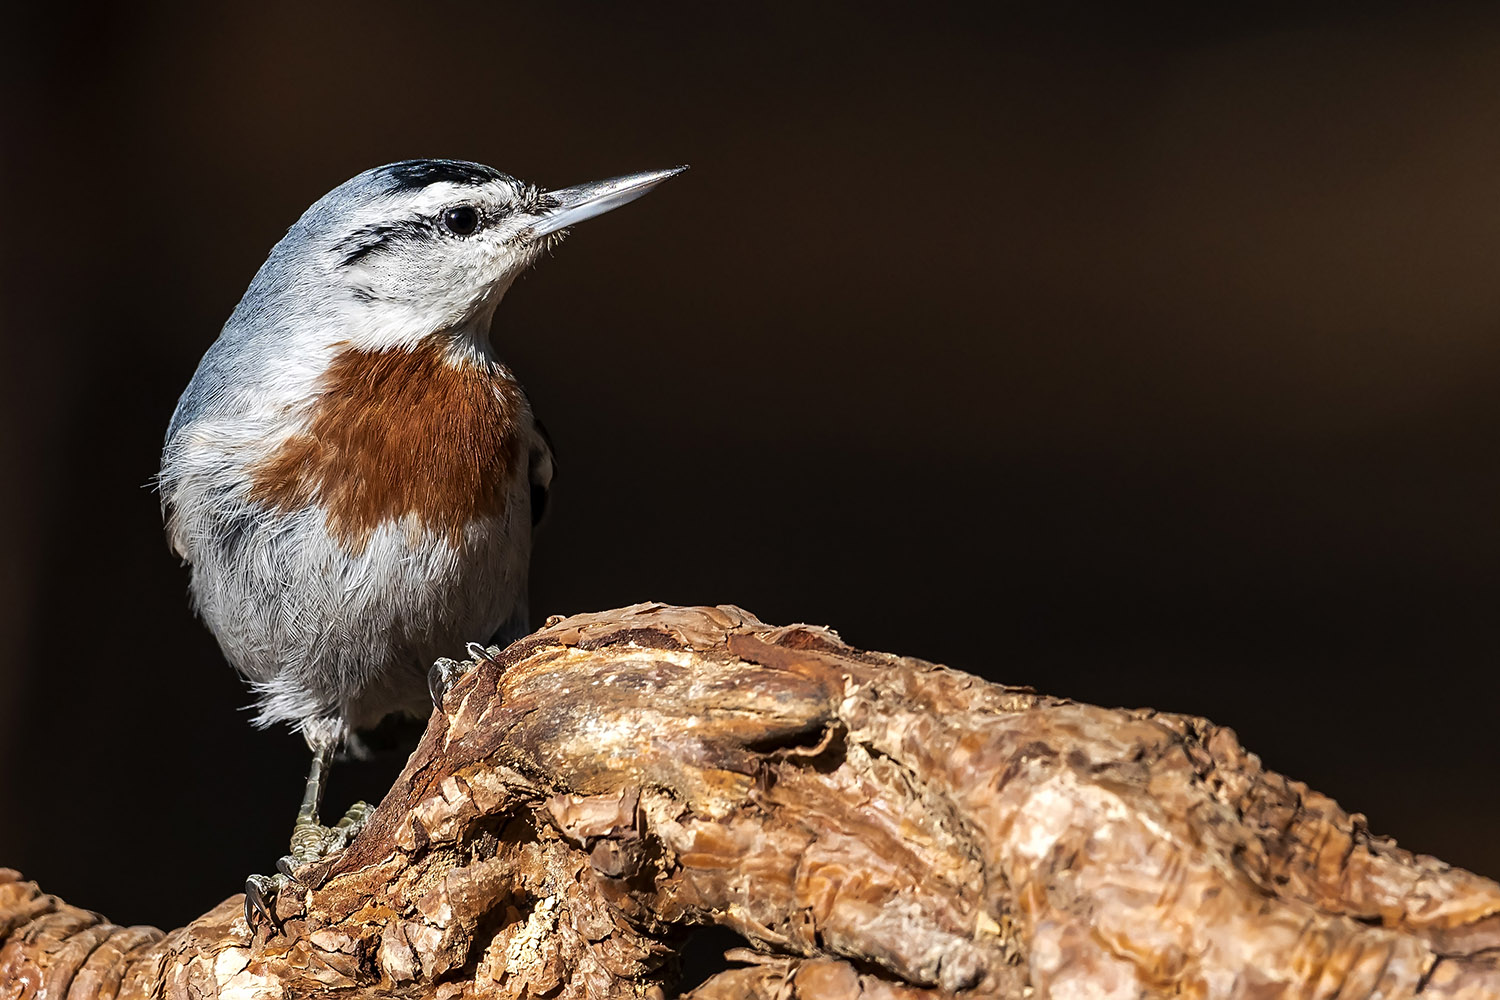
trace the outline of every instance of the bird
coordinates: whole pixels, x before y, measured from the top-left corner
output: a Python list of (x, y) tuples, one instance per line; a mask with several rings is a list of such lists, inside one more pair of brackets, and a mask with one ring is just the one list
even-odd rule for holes
[(425, 716), (453, 677), (448, 653), (477, 638), (502, 646), (529, 632), (527, 590), (532, 541), (555, 472), (552, 448), (515, 374), (502, 362), (491, 326), (498, 304), (515, 279), (560, 242), (574, 225), (631, 201), (687, 169), (684, 165), (547, 191), (480, 163), (454, 159), (411, 159), (365, 170), (316, 200), (276, 243), (195, 371), (170, 418), (157, 481), (169, 547), (190, 567), (190, 599), (229, 662), (251, 685), (259, 728), (287, 723), (306, 740), (312, 758), (288, 853), (276, 863), (276, 876), (250, 875), (245, 886), (245, 921), (273, 920), (274, 898), (304, 865), (347, 843), (366, 808), (360, 802), (333, 827), (320, 824), (324, 779), (338, 752), (359, 748), (359, 734), (392, 715)]

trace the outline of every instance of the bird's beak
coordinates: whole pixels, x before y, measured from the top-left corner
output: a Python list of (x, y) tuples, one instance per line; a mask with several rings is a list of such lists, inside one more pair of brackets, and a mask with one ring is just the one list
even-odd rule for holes
[(540, 208), (535, 212), (535, 220), (527, 228), (533, 237), (541, 237), (604, 213), (639, 198), (662, 182), (687, 170), (686, 164), (663, 170), (642, 172), (550, 191), (543, 195)]

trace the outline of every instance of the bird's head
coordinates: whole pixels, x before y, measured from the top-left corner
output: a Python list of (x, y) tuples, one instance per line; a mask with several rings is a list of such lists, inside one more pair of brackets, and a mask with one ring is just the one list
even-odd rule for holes
[(273, 251), (258, 281), (269, 295), (283, 300), (287, 292), (303, 304), (316, 302), (320, 320), (339, 319), (340, 335), (349, 346), (372, 351), (413, 346), (436, 332), (486, 334), (496, 304), (517, 276), (564, 236), (568, 227), (633, 200), (686, 167), (638, 173), (546, 192), (482, 164), (456, 160), (427, 159), (402, 161), (363, 172), (333, 190), (309, 208)]

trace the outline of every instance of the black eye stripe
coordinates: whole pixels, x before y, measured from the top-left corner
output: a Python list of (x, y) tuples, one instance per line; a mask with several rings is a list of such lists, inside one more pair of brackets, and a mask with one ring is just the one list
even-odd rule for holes
[(346, 267), (372, 256), (386, 252), (402, 243), (432, 238), (445, 231), (462, 237), (471, 235), (483, 226), (484, 216), (474, 204), (462, 203), (442, 210), (436, 219), (430, 216), (368, 225), (355, 230), (336, 244), (335, 249), (341, 256), (339, 264)]
[(397, 242), (420, 237), (424, 231), (431, 233), (431, 223), (408, 220), (370, 225), (356, 230), (337, 244), (335, 250), (343, 255), (339, 266), (349, 266), (369, 256), (389, 249)]

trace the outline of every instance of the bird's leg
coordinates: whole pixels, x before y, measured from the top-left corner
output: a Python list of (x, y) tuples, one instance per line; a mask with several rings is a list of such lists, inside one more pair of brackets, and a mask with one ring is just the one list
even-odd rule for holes
[(325, 774), (331, 765), (333, 753), (333, 742), (325, 739), (319, 739), (314, 746), (303, 798), (296, 817), (290, 843), (290, 854), (282, 861), (290, 861), (291, 868), (318, 859), (324, 853), (322, 847), (325, 829), (318, 823), (319, 811), (324, 790)]
[(256, 912), (274, 924), (274, 900), (288, 884), (299, 882), (295, 873), (298, 867), (317, 861), (347, 845), (358, 832), (370, 807), (364, 802), (356, 802), (335, 825), (329, 827), (319, 824), (319, 814), (326, 773), (332, 762), (335, 743), (332, 739), (319, 738), (311, 741), (313, 752), (303, 799), (298, 811), (290, 843), (290, 852), (277, 861), (277, 876), (252, 875), (247, 879), (245, 889), (245, 912), (247, 924), (253, 928)]

